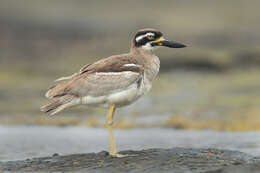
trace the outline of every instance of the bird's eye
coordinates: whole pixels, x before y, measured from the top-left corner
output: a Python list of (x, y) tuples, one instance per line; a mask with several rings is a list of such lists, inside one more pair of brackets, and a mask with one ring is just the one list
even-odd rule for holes
[(150, 40), (153, 40), (154, 38), (154, 36), (153, 35), (149, 35), (146, 37)]

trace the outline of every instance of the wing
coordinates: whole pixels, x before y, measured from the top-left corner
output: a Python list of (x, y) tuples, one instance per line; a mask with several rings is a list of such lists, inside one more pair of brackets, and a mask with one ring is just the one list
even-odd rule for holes
[(97, 72), (90, 74), (86, 74), (81, 76), (77, 79), (73, 81), (68, 85), (66, 87), (63, 93), (75, 95), (79, 97), (88, 95), (95, 96), (101, 96), (115, 92), (122, 89), (126, 89), (128, 87), (132, 84), (137, 82), (141, 79), (141, 75), (138, 73), (129, 71), (125, 71), (123, 72)]
[(92, 64), (88, 64), (84, 66), (78, 71), (80, 72), (75, 73), (70, 76), (62, 77), (55, 80), (55, 82), (56, 82), (72, 79), (74, 77), (75, 77), (87, 71), (88, 71), (88, 67)]
[(62, 96), (67, 94), (72, 95), (79, 97), (90, 95), (93, 96), (100, 96), (118, 91), (119, 90), (124, 89), (128, 87), (132, 84), (137, 82), (141, 80), (143, 75), (143, 67), (137, 64), (133, 61), (129, 57), (127, 58), (121, 55), (122, 56), (115, 56), (105, 59), (92, 64), (89, 64), (84, 67), (76, 74), (71, 77), (66, 81), (57, 85), (49, 90), (46, 94), (46, 97), (50, 98)]

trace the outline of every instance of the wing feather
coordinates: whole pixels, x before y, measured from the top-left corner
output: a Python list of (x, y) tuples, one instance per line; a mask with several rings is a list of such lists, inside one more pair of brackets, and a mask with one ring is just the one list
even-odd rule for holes
[(119, 56), (112, 56), (114, 57), (107, 58), (92, 64), (88, 64), (82, 68), (79, 72), (72, 75), (72, 76), (60, 78), (60, 80), (67, 80), (58, 84), (49, 90), (46, 94), (46, 98), (52, 98), (62, 96), (67, 94), (72, 95), (79, 97), (90, 95), (93, 96), (101, 96), (106, 94), (115, 92), (119, 90), (125, 89), (134, 83), (139, 81), (142, 77), (143, 71), (143, 67), (132, 62), (130, 58), (126, 58), (123, 56), (117, 57)]

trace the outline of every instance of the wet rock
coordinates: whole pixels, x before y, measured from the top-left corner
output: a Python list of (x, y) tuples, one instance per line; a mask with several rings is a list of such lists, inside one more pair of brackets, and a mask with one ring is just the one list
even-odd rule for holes
[(257, 162), (257, 163), (245, 165), (246, 164), (236, 166), (232, 165), (233, 166), (223, 167), (213, 171), (208, 171), (205, 173), (259, 173), (260, 171), (260, 162)]
[(55, 153), (51, 156), (54, 157), (58, 157), (60, 155), (57, 153)]
[(23, 161), (18, 161), (0, 162), (0, 170), (3, 171), (17, 172), (21, 171), (24, 172), (28, 171), (41, 172), (90, 172), (98, 173), (109, 172), (123, 172), (130, 173), (139, 172), (148, 173), (154, 172), (159, 173), (168, 172), (181, 173), (202, 172), (215, 173), (232, 170), (237, 170), (237, 168), (241, 168), (239, 170), (250, 170), (252, 166), (259, 167), (256, 163), (260, 162), (259, 158), (255, 158), (242, 152), (226, 150), (208, 149), (171, 148), (173, 149), (152, 149), (137, 151), (124, 151), (119, 153), (124, 154), (128, 154), (132, 156), (121, 158), (116, 158), (109, 156), (108, 152), (104, 151), (97, 153), (77, 154), (55, 157), (49, 157), (35, 158)]
[(109, 154), (109, 152), (105, 151), (103, 151), (97, 154), (100, 154), (102, 156), (103, 155), (104, 156), (108, 156)]

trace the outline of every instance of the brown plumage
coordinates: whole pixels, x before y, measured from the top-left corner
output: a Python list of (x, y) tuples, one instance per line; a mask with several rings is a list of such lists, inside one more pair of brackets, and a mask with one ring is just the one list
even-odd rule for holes
[(51, 102), (41, 107), (41, 111), (49, 114), (54, 114), (63, 110), (64, 109), (66, 108), (63, 106), (71, 102), (74, 98), (74, 96), (70, 95), (65, 95), (63, 96), (62, 96), (52, 99)]
[(125, 54), (111, 56), (107, 58), (98, 61), (94, 63), (88, 64), (83, 67), (76, 73), (70, 76), (60, 78), (55, 81), (60, 82), (49, 89), (45, 95), (51, 102), (41, 107), (41, 111), (53, 115), (63, 110), (72, 106), (81, 105), (104, 106), (109, 107), (109, 112), (107, 116), (107, 121), (110, 137), (110, 155), (118, 157), (122, 157), (122, 155), (118, 154), (116, 150), (112, 129), (113, 120), (113, 116), (116, 108), (128, 105), (135, 101), (148, 92), (151, 88), (153, 79), (154, 79), (159, 71), (160, 63), (159, 58), (153, 53), (153, 48), (159, 46), (164, 46), (174, 48), (186, 47), (184, 45), (176, 42), (166, 40), (162, 37), (162, 33), (160, 31), (152, 29), (145, 29), (137, 32), (132, 41), (132, 45), (129, 53)]
[[(138, 87), (143, 82), (144, 77), (146, 77), (146, 83), (151, 83), (153, 79), (157, 74), (159, 70), (159, 61), (158, 57), (154, 55), (151, 44), (156, 44), (155, 40), (162, 38), (161, 32), (153, 29), (145, 29), (137, 32), (133, 40), (130, 52), (126, 54), (116, 55), (100, 60), (94, 63), (88, 64), (81, 68), (78, 73), (76, 73), (68, 77), (63, 77), (57, 80), (61, 82), (50, 88), (45, 95), (47, 98), (52, 99), (50, 103), (42, 107), (41, 106), (41, 111), (52, 115), (57, 113), (68, 107), (81, 104), (87, 104), (89, 102), (83, 103), (81, 99), (88, 96), (93, 97), (100, 97), (109, 94), (115, 93), (120, 90), (122, 91), (127, 88), (136, 83)], [(99, 104), (111, 104), (110, 100), (103, 99)], [(148, 91), (143, 91), (132, 100), (134, 101)], [(153, 38), (148, 38), (144, 35), (148, 33), (153, 34)], [(122, 104), (116, 103), (119, 107), (126, 104), (122, 103)], [(162, 44), (153, 46), (162, 46)], [(95, 105), (99, 105), (95, 101)], [(147, 45), (151, 47), (146, 48)]]
[[(123, 66), (126, 64), (133, 64), (137, 61), (128, 54), (122, 54), (124, 55), (119, 55), (108, 57), (110, 58), (103, 59), (92, 64), (88, 64), (79, 70), (80, 71), (65, 79), (65, 81), (58, 84), (50, 88), (47, 92), (45, 96), (50, 99), (54, 99), (50, 103), (42, 107), (41, 106), (41, 111), (50, 114), (54, 114), (59, 112), (66, 108), (65, 106), (61, 106), (66, 104), (74, 98), (79, 98), (87, 94), (90, 94), (94, 96), (99, 96), (103, 93), (97, 92), (99, 93), (95, 92), (95, 87), (93, 87), (86, 92), (86, 90), (82, 91), (81, 88), (86, 88), (85, 83), (86, 85), (86, 79), (89, 83), (89, 85), (97, 79), (101, 80), (104, 76), (97, 76), (96, 73), (101, 72), (117, 72), (130, 71), (139, 74), (132, 78), (128, 81), (125, 81), (125, 85), (128, 85), (137, 79), (143, 72), (142, 66)], [(113, 90), (123, 87), (119, 85), (113, 88)], [(67, 106), (73, 106), (73, 104), (69, 105)], [(103, 90), (106, 91), (107, 93), (107, 90)], [(105, 80), (102, 81), (105, 82)], [(105, 89), (105, 85), (104, 88)]]

